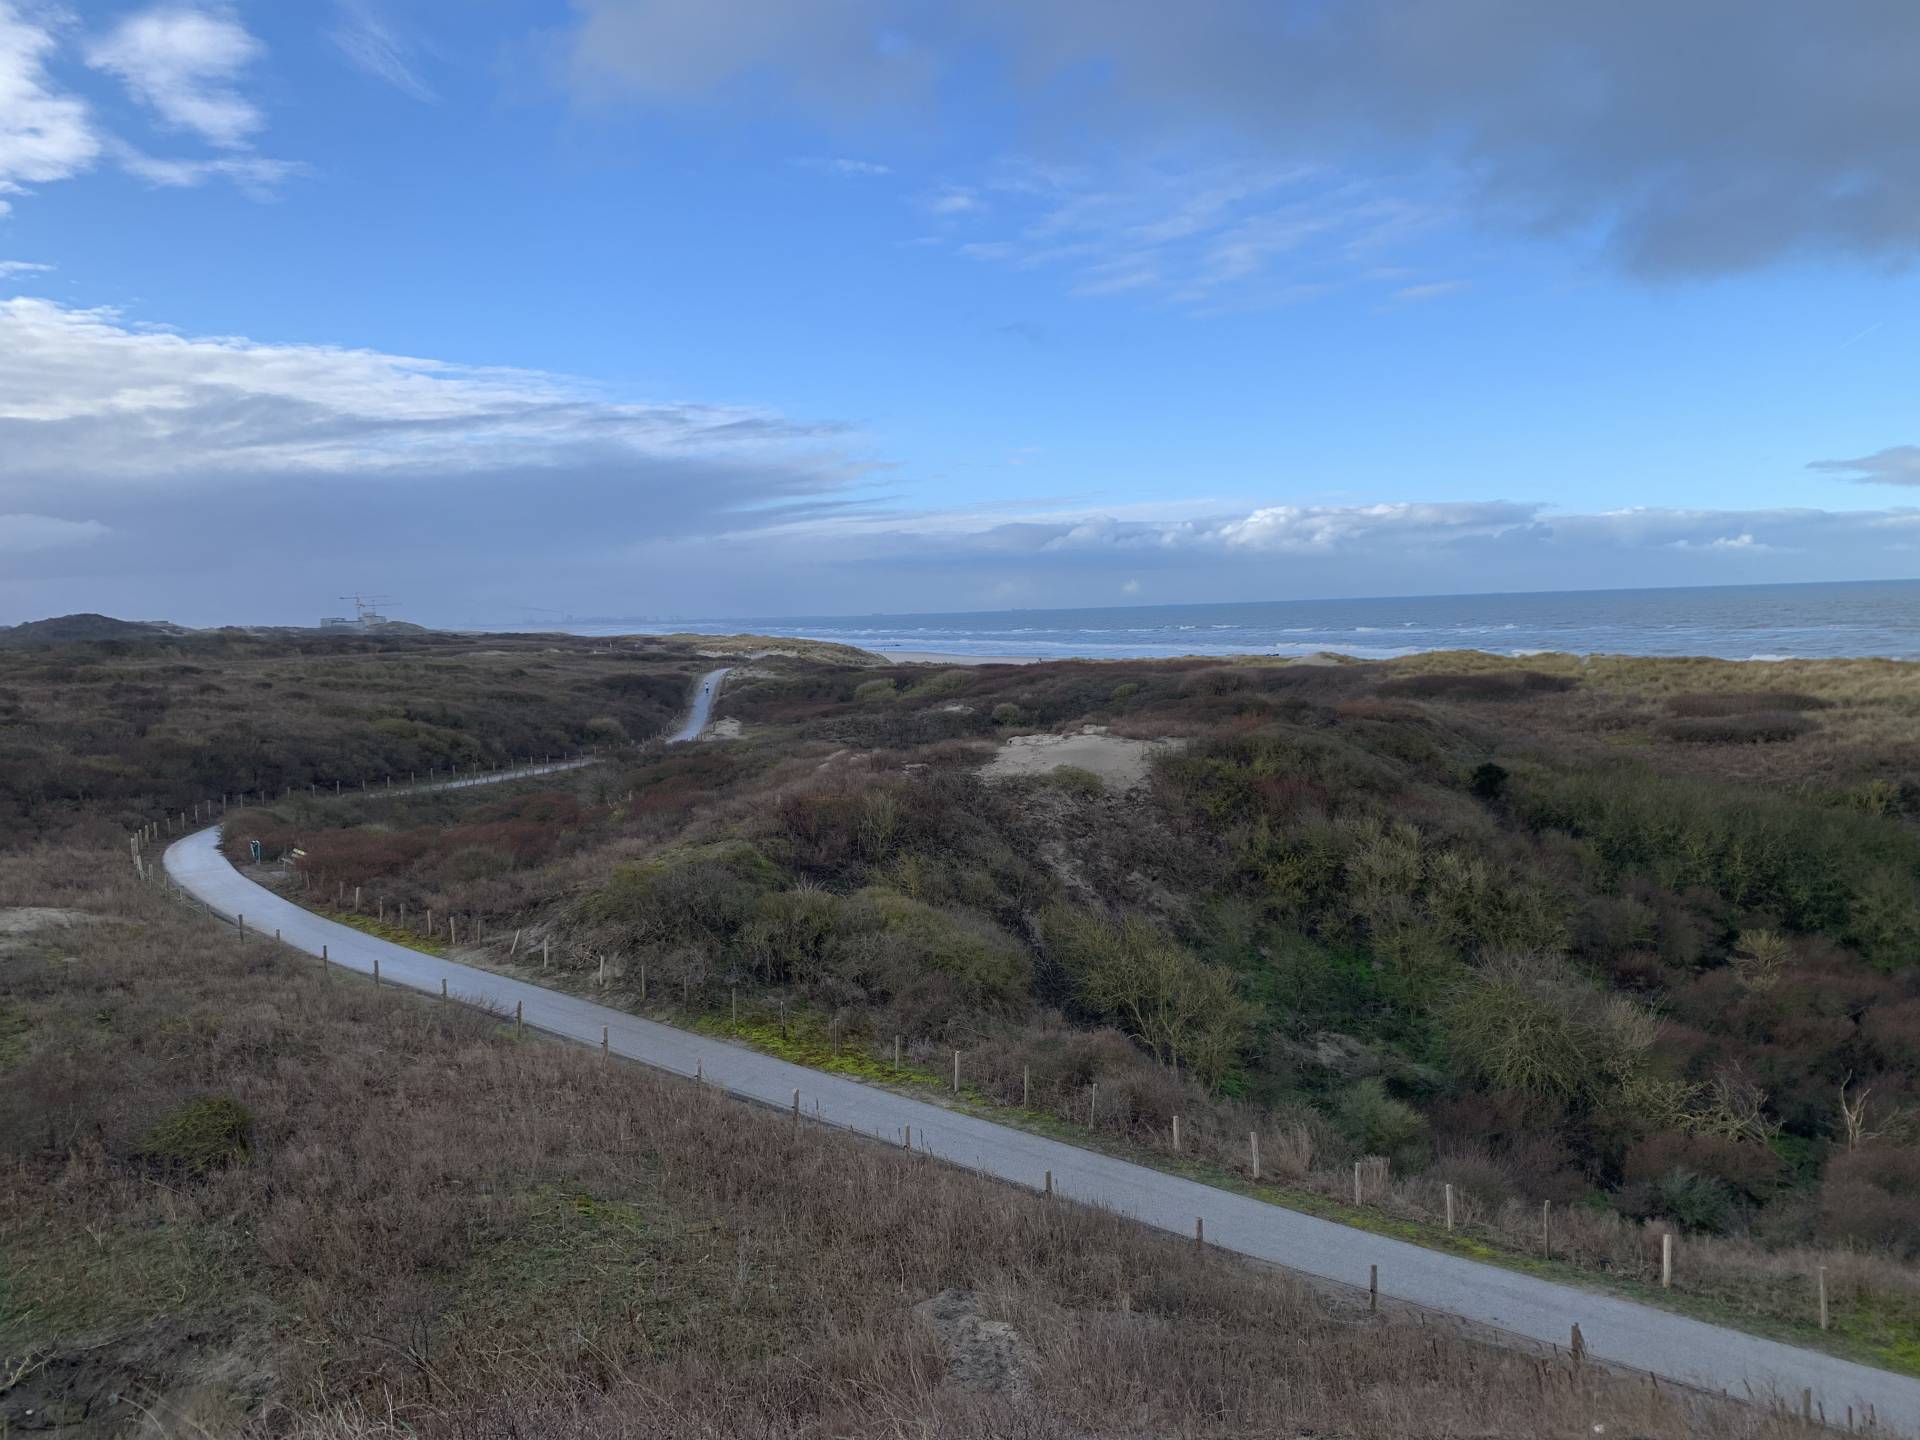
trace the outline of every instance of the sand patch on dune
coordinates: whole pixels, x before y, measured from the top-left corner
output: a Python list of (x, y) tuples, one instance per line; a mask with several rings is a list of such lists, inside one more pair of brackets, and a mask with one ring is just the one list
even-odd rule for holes
[(1047, 774), (1063, 767), (1082, 769), (1100, 776), (1112, 789), (1130, 790), (1144, 783), (1156, 756), (1179, 748), (1184, 742), (1177, 740), (1141, 740), (1111, 735), (1106, 727), (1089, 725), (1072, 734), (1038, 734), (1015, 736), (1008, 740), (981, 772), (989, 781)]

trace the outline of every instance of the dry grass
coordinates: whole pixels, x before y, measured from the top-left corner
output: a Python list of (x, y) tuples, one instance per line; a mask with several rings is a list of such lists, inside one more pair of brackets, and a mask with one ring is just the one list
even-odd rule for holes
[[(736, 1104), (583, 1052), (514, 1036), (489, 1018), (335, 978), (260, 941), (244, 945), (91, 850), (50, 850), (0, 859), (0, 903), (73, 906), (115, 922), (40, 932), (0, 959), (0, 1002), (22, 1031), (0, 1083), (0, 1351), (22, 1379), (0, 1404), (92, 1405), (102, 1432), (135, 1430), (148, 1410), (178, 1429), (304, 1436), (1329, 1435), (1370, 1436), (1787, 1435), (1800, 1425), (1490, 1348), (1443, 1329), (1366, 1315), (1210, 1252)], [(946, 1289), (973, 1293), (985, 1319), (1011, 1324), (1026, 1358), (1021, 1381), (979, 1391), (911, 1307)], [(144, 1148), (157, 1122), (185, 1099), (229, 1095), (253, 1116), (246, 1161), (196, 1175), (168, 1167)]]

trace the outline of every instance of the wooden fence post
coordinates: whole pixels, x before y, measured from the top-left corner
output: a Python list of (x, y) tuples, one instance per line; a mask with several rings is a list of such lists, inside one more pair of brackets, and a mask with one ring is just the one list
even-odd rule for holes
[(323, 943), (321, 959), (323, 968), (323, 977), (330, 978), (329, 958), (327, 945)]
[(1550, 1258), (1551, 1253), (1550, 1242), (1550, 1201), (1542, 1201), (1542, 1218), (1543, 1258)]
[(1662, 1234), (1661, 1277), (1662, 1288), (1671, 1288), (1673, 1268), (1673, 1236), (1671, 1232)]
[(1454, 1228), (1454, 1192), (1452, 1183), (1446, 1183), (1443, 1188), (1445, 1216), (1445, 1227), (1448, 1232), (1452, 1232)]
[(603, 1059), (610, 1058), (610, 1027), (603, 1025), (603, 1038), (602, 1043)]
[(1204, 1246), (1205, 1242), (1204, 1231), (1204, 1218), (1196, 1216), (1195, 1241), (1197, 1247)]
[(893, 1069), (896, 1073), (900, 1070), (902, 1046), (902, 1037), (897, 1033), (893, 1040)]
[(550, 964), (550, 939), (544, 937), (541, 944), (542, 964), (543, 972), (548, 971)]
[(1370, 1264), (1369, 1271), (1369, 1313), (1377, 1312), (1378, 1300), (1378, 1269), (1377, 1264)]
[(443, 1004), (447, 1003), (449, 999), (448, 980), (443, 976), (441, 980), (441, 1000)]
[(1827, 1271), (1825, 1265), (1817, 1268), (1818, 1314), (1820, 1329), (1825, 1332), (1829, 1327), (1829, 1315), (1826, 1276)]
[(1172, 1118), (1171, 1127), (1173, 1153), (1181, 1153), (1181, 1117), (1176, 1113)]
[(960, 1092), (961, 1052), (957, 1049), (953, 1052), (952, 1075), (952, 1090), (956, 1095)]
[(1054, 1193), (1053, 1173), (1050, 1169), (1045, 1171), (1043, 1190), (1044, 1195), (1048, 1198), (1052, 1198)]
[(1261, 1165), (1258, 1132), (1255, 1130), (1250, 1132), (1251, 1168), (1252, 1179), (1258, 1181), (1261, 1177)]
[(373, 979), (377, 989), (381, 984), (381, 975), (379, 961), (377, 955), (373, 961)]
[(1362, 1203), (1361, 1161), (1355, 1160), (1353, 1170), (1353, 1202), (1358, 1208)]
[(797, 1121), (800, 1117), (800, 1092), (797, 1088), (793, 1090), (792, 1107), (792, 1117)]
[(522, 1034), (524, 1029), (523, 1010), (523, 1002), (516, 1000), (516, 1035)]

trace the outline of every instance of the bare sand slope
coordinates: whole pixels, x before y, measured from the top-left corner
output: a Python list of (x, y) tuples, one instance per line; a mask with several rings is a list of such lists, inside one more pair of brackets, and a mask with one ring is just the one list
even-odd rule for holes
[(1036, 734), (1016, 736), (1008, 740), (981, 772), (986, 779), (1002, 779), (1046, 774), (1066, 766), (1083, 769), (1100, 776), (1110, 787), (1127, 791), (1144, 783), (1155, 757), (1184, 743), (1177, 740), (1147, 741), (1114, 736), (1104, 726), (1087, 725), (1075, 734)]

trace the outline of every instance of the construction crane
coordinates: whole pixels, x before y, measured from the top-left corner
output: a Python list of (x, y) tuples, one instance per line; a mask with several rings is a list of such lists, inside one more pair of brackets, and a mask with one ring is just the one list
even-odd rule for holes
[(357, 593), (338, 597), (339, 599), (352, 601), (355, 607), (357, 624), (364, 626), (385, 623), (387, 617), (379, 612), (379, 606), (395, 603), (395, 597), (374, 595), (369, 597)]

